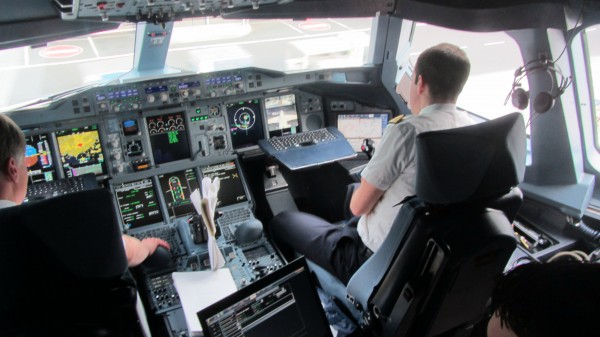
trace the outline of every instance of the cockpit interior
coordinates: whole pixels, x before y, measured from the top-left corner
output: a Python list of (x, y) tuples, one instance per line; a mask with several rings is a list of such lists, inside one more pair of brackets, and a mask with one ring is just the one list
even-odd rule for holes
[[(10, 336), (45, 336), (45, 329), (22, 327), (39, 315), (66, 316), (63, 336), (441, 336), (484, 336), (489, 295), (495, 276), (525, 261), (545, 262), (562, 254), (591, 263), (600, 262), (600, 190), (595, 189), (600, 170), (600, 83), (600, 12), (600, 4), (590, 0), (505, 0), (501, 1), (433, 0), (2, 0), (0, 15), (0, 113), (10, 117), (25, 134), (28, 189), (23, 205), (0, 210), (1, 292), (11, 298), (1, 305), (0, 324)], [(513, 142), (490, 143), (494, 151), (505, 148), (514, 165), (490, 160), (489, 184), (505, 182), (523, 193), (498, 199), (503, 215), (490, 215), (493, 220), (449, 215), (435, 218), (451, 227), (465, 221), (460, 240), (426, 221), (407, 240), (419, 240), (423, 250), (393, 255), (379, 282), (371, 285), (374, 262), (347, 286), (328, 282), (326, 272), (310, 262), (286, 259), (270, 235), (269, 222), (283, 211), (303, 211), (335, 224), (348, 217), (345, 202), (347, 186), (360, 181), (360, 175), (378, 149), (387, 126), (399, 116), (411, 116), (410, 97), (415, 62), (423, 50), (442, 41), (459, 45), (471, 60), (471, 73), (457, 104), (486, 135), (523, 133)], [(121, 233), (138, 238), (157, 237), (169, 242), (170, 251), (159, 250), (145, 263), (128, 271), (127, 293), (111, 282), (106, 313), (89, 309), (104, 296), (88, 297), (84, 290), (71, 293), (88, 304), (67, 300), (62, 304), (44, 304), (29, 312), (20, 302), (31, 306), (44, 302), (45, 282), (93, 289), (98, 295), (107, 290), (98, 282), (123, 266), (121, 251), (87, 269), (80, 266), (94, 260), (81, 242), (68, 249), (60, 248), (84, 235), (93, 244), (86, 248), (118, 243)], [(486, 161), (475, 144), (487, 144), (475, 130), (468, 143), (423, 142), (421, 189), (425, 202), (449, 205), (478, 173), (469, 169)], [(443, 297), (435, 289), (452, 287), (454, 280), (476, 274), (468, 267), (457, 268), (451, 276), (435, 273), (464, 258), (448, 258), (464, 247), (480, 247), (478, 258), (463, 257), (474, 265), (501, 250), (493, 273), (460, 285), (477, 291), (478, 300), (462, 302), (469, 292)], [(223, 285), (199, 279), (214, 267), (215, 246), (230, 277), (227, 303), (204, 300), (201, 313), (195, 301)], [(204, 219), (193, 201), (195, 192), (208, 193), (207, 181), (219, 181), (213, 219)], [(39, 265), (49, 256), (67, 260), (80, 253), (78, 265), (64, 267), (72, 282), (50, 275), (61, 268)], [(398, 276), (402, 267), (426, 260), (418, 281), (428, 279), (427, 288), (420, 289), (410, 278)], [(487, 246), (481, 240), (490, 233), (470, 222), (500, 223), (503, 232)], [(344, 319), (320, 308), (330, 300)], [(100, 322), (79, 325), (74, 321), (95, 315)], [(34, 295), (23, 297), (31, 289), (14, 290), (24, 284), (37, 289)], [(35, 279), (33, 283), (6, 276), (19, 274)], [(434, 240), (422, 240), (421, 235), (442, 238), (447, 247)], [(74, 230), (69, 223), (96, 228)], [(453, 174), (454, 180), (443, 179), (436, 173)], [(112, 222), (104, 233), (100, 221)], [(35, 237), (31, 244), (16, 236)], [(190, 292), (184, 282), (195, 282)], [(416, 213), (424, 207), (413, 202)], [(316, 304), (319, 314), (309, 313)]]

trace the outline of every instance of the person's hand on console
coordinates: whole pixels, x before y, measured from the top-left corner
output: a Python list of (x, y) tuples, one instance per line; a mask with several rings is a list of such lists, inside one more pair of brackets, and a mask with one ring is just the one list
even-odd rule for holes
[(141, 242), (144, 246), (148, 248), (149, 252), (149, 255), (153, 254), (159, 246), (160, 247), (164, 247), (168, 250), (172, 249), (171, 248), (168, 242), (165, 241), (159, 238), (149, 237), (150, 238), (145, 238), (141, 240)]
[(144, 267), (151, 270), (158, 270), (163, 269), (169, 266), (173, 260), (172, 259), (172, 253), (163, 245), (161, 244), (156, 247), (155, 251), (146, 258), (141, 264)]
[(146, 238), (141, 241), (131, 236), (127, 235), (123, 235), (123, 241), (125, 249), (129, 267), (133, 267), (137, 266), (143, 262), (151, 255), (160, 247), (164, 247), (167, 251), (171, 248), (169, 244), (165, 241), (161, 239), (157, 238)]

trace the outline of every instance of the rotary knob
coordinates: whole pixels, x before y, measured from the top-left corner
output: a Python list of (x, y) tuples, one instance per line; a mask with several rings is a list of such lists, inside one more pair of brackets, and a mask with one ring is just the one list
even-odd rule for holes
[(163, 102), (167, 102), (169, 97), (168, 94), (163, 92), (163, 93), (160, 94), (161, 101)]
[(155, 102), (156, 99), (154, 95), (148, 95), (147, 97), (147, 101), (148, 103), (152, 103)]

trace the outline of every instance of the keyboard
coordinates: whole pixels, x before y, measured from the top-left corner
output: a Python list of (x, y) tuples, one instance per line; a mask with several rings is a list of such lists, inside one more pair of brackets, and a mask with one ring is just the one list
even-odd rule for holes
[(327, 128), (310, 131), (268, 139), (262, 139), (257, 142), (260, 148), (268, 155), (273, 157), (281, 163), (291, 170), (296, 170), (331, 163), (340, 160), (356, 157), (356, 152), (341, 132), (334, 127), (327, 127)]
[(35, 184), (28, 185), (28, 189), (25, 201), (40, 200), (81, 191), (99, 188), (95, 175), (92, 173), (84, 175)]
[(217, 219), (217, 222), (221, 230), (221, 234), (224, 238), (226, 242), (233, 241), (235, 238), (232, 232), (230, 225), (244, 221), (251, 218), (251, 213), (250, 209), (246, 208), (238, 208), (224, 212), (222, 216)]
[(288, 149), (312, 145), (335, 140), (336, 136), (327, 129), (321, 129), (277, 137), (270, 138), (268, 141), (271, 145), (277, 151), (283, 151)]
[(238, 208), (223, 212), (222, 216), (217, 219), (218, 224), (223, 225), (227, 225), (239, 222), (245, 221), (251, 217), (251, 213), (250, 209), (246, 208)]
[(178, 256), (183, 255), (184, 252), (181, 250), (180, 245), (178, 241), (178, 234), (176, 229), (172, 227), (159, 227), (135, 233), (130, 235), (140, 240), (151, 237), (159, 238), (169, 243), (171, 250), (171, 254), (174, 256)]

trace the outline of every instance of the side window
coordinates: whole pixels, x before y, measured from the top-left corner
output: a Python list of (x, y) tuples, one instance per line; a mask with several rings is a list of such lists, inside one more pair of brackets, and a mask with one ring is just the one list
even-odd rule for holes
[(596, 144), (596, 148), (600, 149), (600, 46), (597, 41), (600, 41), (600, 25), (596, 25), (588, 28), (585, 31), (586, 44), (588, 49), (589, 61), (591, 76), (590, 76), (595, 109), (594, 108), (595, 114), (594, 122)]
[[(456, 104), (461, 108), (487, 119), (493, 119), (519, 110), (512, 105), (510, 99), (505, 105), (505, 101), (512, 88), (515, 70), (522, 65), (523, 61), (518, 47), (515, 41), (505, 33), (501, 32), (485, 33), (478, 33), (459, 31), (425, 24), (417, 23), (411, 49), (410, 60), (414, 65), (419, 54), (424, 50), (439, 43), (446, 42), (454, 44), (464, 49), (471, 63), (471, 69), (470, 76)], [(524, 119), (528, 121), (529, 113), (527, 109), (524, 113)]]

